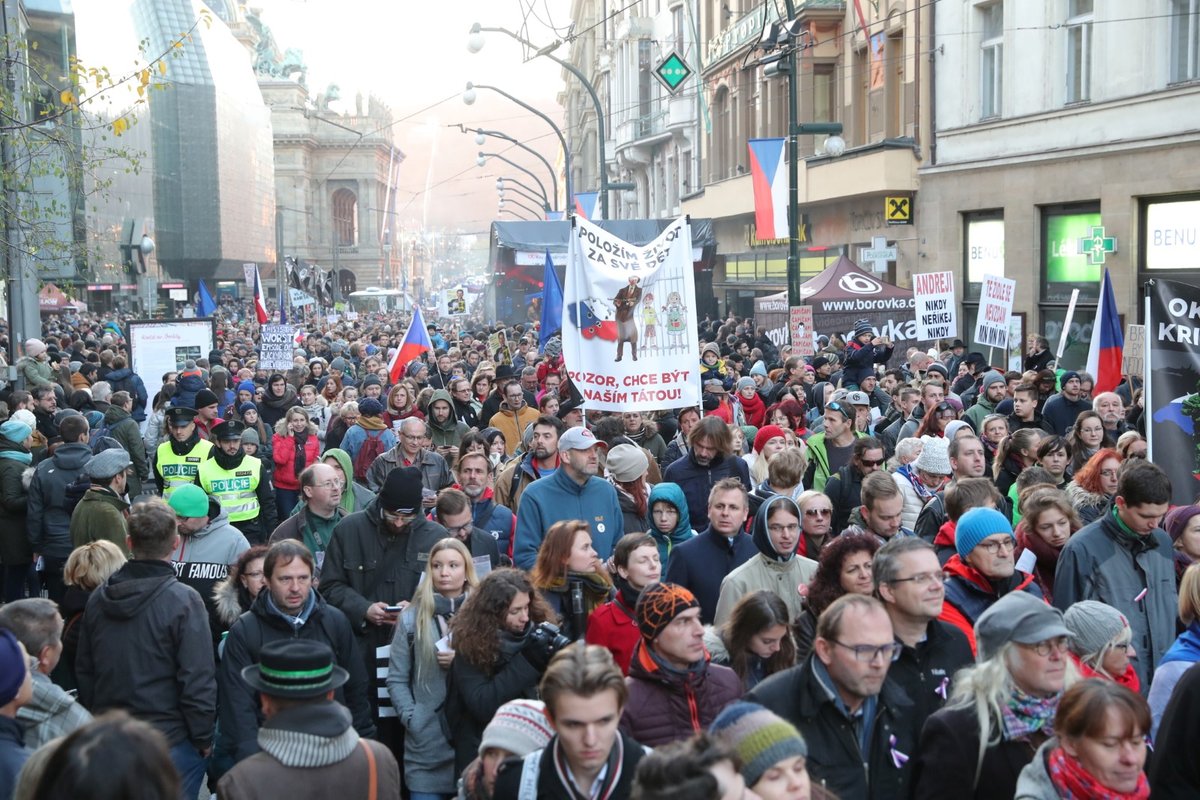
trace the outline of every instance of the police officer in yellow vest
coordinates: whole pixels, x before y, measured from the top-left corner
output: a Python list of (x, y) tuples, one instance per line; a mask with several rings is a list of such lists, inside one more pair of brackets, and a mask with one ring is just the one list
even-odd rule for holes
[(211, 432), (217, 442), (200, 466), (196, 481), (205, 492), (219, 501), (231, 524), (242, 532), (251, 544), (264, 544), (277, 523), (276, 508), (269, 479), (265, 479), (260, 459), (245, 453), (242, 447), (242, 435), (245, 429), (244, 422), (229, 420), (215, 426)]
[(200, 438), (195, 421), (198, 412), (194, 409), (185, 407), (171, 407), (165, 414), (168, 438), (159, 445), (154, 457), (153, 474), (158, 491), (164, 500), (168, 500), (173, 491), (180, 486), (194, 483), (201, 463), (208, 457), (213, 444)]

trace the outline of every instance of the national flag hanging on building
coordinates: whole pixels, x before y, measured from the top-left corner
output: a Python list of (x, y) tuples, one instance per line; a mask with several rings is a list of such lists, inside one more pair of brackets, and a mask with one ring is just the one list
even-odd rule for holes
[(257, 320), (261, 324), (265, 324), (270, 320), (265, 305), (265, 294), (262, 286), (261, 277), (256, 263), (254, 266), (254, 275), (253, 296)]
[(1099, 304), (1088, 353), (1087, 371), (1095, 377), (1094, 397), (1097, 393), (1113, 391), (1121, 381), (1124, 339), (1119, 316), (1117, 311), (1114, 292), (1109, 272), (1106, 268), (1102, 279)]
[(199, 280), (198, 301), (196, 305), (196, 316), (201, 318), (209, 316), (215, 312), (217, 306), (203, 279)]
[(561, 332), (562, 324), (563, 290), (553, 263), (549, 250), (547, 248), (544, 266), (542, 303), (539, 332), (539, 350), (543, 349), (547, 341), (556, 333)]
[(400, 346), (396, 351), (389, 365), (389, 376), (391, 383), (395, 384), (402, 378), (405, 366), (424, 352), (432, 350), (433, 346), (424, 323), (419, 305), (415, 305), (412, 319)]
[(599, 192), (577, 192), (574, 197), (575, 211), (577, 215), (590, 220), (596, 216), (596, 212), (599, 196)]
[(788, 238), (788, 179), (784, 150), (786, 142), (784, 138), (752, 139), (748, 141), (749, 156), (755, 213), (756, 237), (761, 240), (782, 239)]

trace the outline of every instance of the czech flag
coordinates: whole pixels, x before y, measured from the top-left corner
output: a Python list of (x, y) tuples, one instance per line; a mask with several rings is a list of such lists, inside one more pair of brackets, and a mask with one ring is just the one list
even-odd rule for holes
[(259, 324), (266, 324), (269, 320), (269, 316), (266, 310), (265, 303), (265, 294), (261, 283), (261, 279), (257, 264), (254, 264), (254, 281), (253, 296), (256, 315)]
[(389, 378), (393, 384), (397, 383), (403, 376), (405, 366), (424, 352), (431, 351), (433, 347), (420, 311), (420, 306), (416, 305), (414, 309), (413, 317), (406, 333), (400, 345), (389, 364)]
[(599, 196), (599, 192), (576, 192), (574, 198), (576, 215), (589, 220), (595, 217)]
[(1094, 396), (1099, 393), (1113, 391), (1122, 380), (1122, 353), (1124, 344), (1123, 333), (1115, 302), (1115, 295), (1108, 270), (1106, 269), (1103, 276), (1096, 318), (1088, 354), (1087, 369), (1095, 378)]
[(786, 140), (782, 138), (750, 139), (748, 144), (755, 213), (756, 236), (759, 240), (788, 239), (787, 201), (788, 183), (784, 150)]

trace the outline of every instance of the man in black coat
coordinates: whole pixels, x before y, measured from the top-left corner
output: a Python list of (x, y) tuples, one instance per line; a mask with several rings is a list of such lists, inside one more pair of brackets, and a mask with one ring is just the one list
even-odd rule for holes
[(908, 797), (911, 774), (909, 759), (915, 750), (917, 736), (912, 703), (901, 687), (887, 677), (893, 658), (901, 646), (895, 642), (891, 621), (881, 603), (877, 599), (848, 593), (834, 601), (819, 617), (813, 652), (803, 663), (775, 674), (758, 684), (745, 698), (763, 706), (792, 723), (803, 736), (808, 748), (807, 769), (814, 783), (821, 784), (838, 797), (866, 800), (886, 800)]
[(850, 521), (851, 514), (862, 505), (861, 498), (862, 481), (868, 475), (884, 467), (885, 457), (882, 443), (874, 437), (870, 436), (854, 440), (850, 462), (841, 468), (827, 480), (823, 491), (831, 500), (833, 511), (832, 530), (835, 535), (845, 529)]

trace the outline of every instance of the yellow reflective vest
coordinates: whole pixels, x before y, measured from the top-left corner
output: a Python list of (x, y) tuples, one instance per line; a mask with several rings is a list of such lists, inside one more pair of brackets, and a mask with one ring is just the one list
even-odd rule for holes
[(207, 458), (201, 463), (198, 475), (200, 484), (203, 490), (218, 501), (232, 523), (248, 521), (258, 517), (260, 509), (257, 493), (261, 476), (261, 461), (254, 456), (244, 455), (241, 464), (234, 469), (228, 470), (221, 468), (217, 463), (215, 458)]
[(171, 447), (171, 440), (165, 441), (159, 445), (156, 453), (155, 466), (156, 471), (163, 481), (163, 499), (168, 500), (175, 489), (186, 484), (194, 483), (202, 462), (207, 459), (212, 446), (211, 442), (200, 439), (187, 454), (181, 456), (175, 454)]

